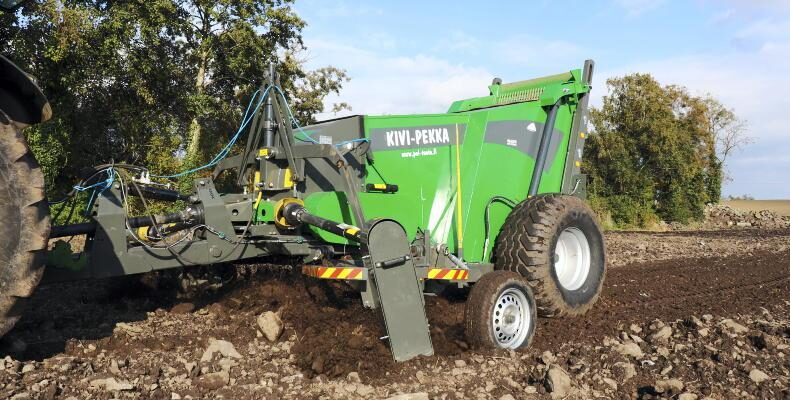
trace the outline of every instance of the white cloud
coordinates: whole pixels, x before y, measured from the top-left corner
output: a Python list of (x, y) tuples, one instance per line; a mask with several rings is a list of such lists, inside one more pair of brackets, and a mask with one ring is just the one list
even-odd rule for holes
[[(319, 60), (321, 64), (333, 64), (346, 69), (351, 79), (344, 87), (340, 96), (332, 96), (324, 103), (328, 105), (342, 101), (352, 105), (354, 114), (383, 114), (428, 113), (444, 112), (454, 100), (487, 94), (487, 86), (494, 76), (484, 69), (451, 63), (443, 59), (428, 55), (400, 56), (389, 56), (382, 53), (332, 41), (316, 39), (307, 39), (307, 46), (310, 59)], [(333, 117), (333, 115), (323, 115), (320, 117)]]
[(751, 23), (737, 32), (734, 36), (735, 40), (742, 41), (747, 41), (756, 43), (760, 47), (765, 44), (780, 42), (790, 42), (790, 19), (780, 18), (781, 19), (771, 18), (765, 18)]
[(721, 23), (730, 20), (735, 16), (737, 12), (736, 12), (735, 8), (728, 8), (714, 14), (710, 19), (710, 23), (715, 24)]
[(573, 43), (568, 41), (552, 39), (544, 39), (536, 36), (524, 35), (518, 35), (496, 43), (494, 54), (503, 61), (509, 64), (534, 67), (539, 66), (545, 66), (548, 60), (552, 65), (575, 65), (578, 61), (584, 57), (584, 49)]
[(451, 32), (447, 36), (440, 39), (435, 49), (438, 50), (464, 51), (466, 52), (477, 53), (483, 45), (483, 42), (476, 37), (469, 34), (463, 31), (456, 30)]
[(625, 9), (629, 17), (636, 17), (661, 6), (666, 0), (615, 0), (616, 4)]
[[(766, 10), (774, 12), (779, 12), (790, 11), (790, 3), (786, 0), (727, 0), (726, 2), (735, 7), (745, 10), (761, 11)], [(717, 4), (717, 1), (713, 2)]]

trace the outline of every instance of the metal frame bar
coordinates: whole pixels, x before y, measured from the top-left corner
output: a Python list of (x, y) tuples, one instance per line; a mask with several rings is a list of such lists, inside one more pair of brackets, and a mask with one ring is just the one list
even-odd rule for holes
[[(586, 182), (582, 182), (585, 178), (581, 173), (580, 166), (575, 163), (581, 160), (587, 132), (585, 132), (588, 121), (588, 112), (589, 92), (580, 94), (575, 115), (570, 132), (570, 137), (563, 176), (561, 189), (561, 193), (566, 194), (574, 194), (578, 193), (579, 185), (583, 184), (586, 188)], [(591, 60), (586, 60), (584, 66), (582, 78), (584, 84), (591, 85), (594, 71), (595, 63)], [(583, 138), (582, 133), (585, 134)]]

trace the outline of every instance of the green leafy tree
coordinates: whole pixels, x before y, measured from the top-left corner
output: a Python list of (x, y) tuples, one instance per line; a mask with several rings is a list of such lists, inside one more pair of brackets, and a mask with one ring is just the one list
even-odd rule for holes
[(329, 66), (310, 72), (294, 55), (304, 50), (300, 32), (306, 23), (292, 10), (292, 0), (162, 0), (119, 2), (103, 0), (38, 0), (27, 4), (13, 14), (0, 14), (0, 45), (6, 55), (36, 77), (52, 104), (55, 115), (50, 122), (26, 130), (28, 139), (44, 169), (51, 197), (64, 193), (73, 184), (84, 168), (112, 161), (147, 165), (155, 172), (167, 174), (198, 165), (213, 157), (235, 131), (252, 92), (261, 87), (269, 62), (277, 63), (283, 89), (291, 102), (296, 116), (304, 123), (312, 121), (314, 115), (324, 109), (323, 101), (329, 92), (339, 92), (347, 78), (344, 71)]
[[(610, 217), (617, 226), (643, 226), (652, 224), (659, 220), (685, 222), (702, 217), (705, 203), (719, 201), (722, 179), (722, 163), (717, 152), (717, 128), (711, 122), (714, 115), (720, 115), (720, 103), (709, 97), (703, 98), (691, 96), (685, 88), (677, 86), (662, 86), (649, 74), (635, 74), (611, 79), (607, 82), (610, 94), (604, 98), (602, 108), (592, 110), (591, 117), (595, 130), (585, 149), (585, 171), (590, 177), (589, 189), (592, 203), (599, 211)], [(734, 114), (729, 114), (729, 121), (734, 121)]]

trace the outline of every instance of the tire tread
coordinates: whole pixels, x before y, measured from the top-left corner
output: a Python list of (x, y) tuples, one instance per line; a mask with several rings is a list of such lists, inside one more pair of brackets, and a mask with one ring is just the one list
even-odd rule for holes
[(19, 234), (19, 244), (12, 254), (6, 254), (7, 258), (14, 261), (9, 265), (0, 265), (0, 276), (3, 286), (0, 295), (0, 336), (7, 333), (19, 319), (25, 307), (26, 298), (32, 295), (43, 274), (46, 256), (50, 226), (49, 209), (45, 194), (43, 174), (22, 133), (0, 112), (0, 155), (7, 160), (10, 183), (18, 183), (24, 185), (14, 189), (20, 197), (17, 204), (4, 204), (0, 207), (19, 207), (22, 228)]
[[(564, 300), (561, 293), (553, 283), (551, 275), (550, 264), (553, 258), (552, 236), (560, 218), (571, 209), (582, 209), (592, 214), (585, 202), (577, 197), (555, 194), (547, 194), (532, 197), (518, 204), (508, 216), (498, 236), (495, 248), (496, 263), (494, 268), (515, 272), (526, 278), (532, 287), (539, 315), (546, 317), (571, 316), (583, 315), (590, 309), (600, 295), (600, 286), (590, 301), (577, 307), (571, 307)], [(600, 230), (600, 226), (595, 222), (596, 227)]]

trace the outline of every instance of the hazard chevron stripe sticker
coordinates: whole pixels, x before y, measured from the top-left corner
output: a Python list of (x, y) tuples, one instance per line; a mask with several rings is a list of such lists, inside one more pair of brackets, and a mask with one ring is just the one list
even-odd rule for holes
[(427, 279), (446, 280), (452, 280), (459, 281), (468, 280), (468, 270), (458, 269), (434, 268), (428, 269)]
[(365, 280), (364, 268), (346, 267), (334, 267), (312, 266), (302, 266), (302, 272), (303, 274), (311, 277), (323, 279), (354, 280)]

